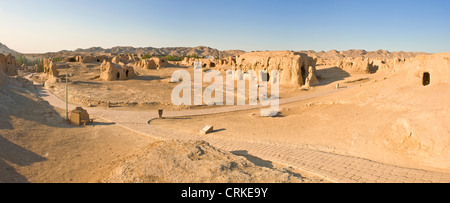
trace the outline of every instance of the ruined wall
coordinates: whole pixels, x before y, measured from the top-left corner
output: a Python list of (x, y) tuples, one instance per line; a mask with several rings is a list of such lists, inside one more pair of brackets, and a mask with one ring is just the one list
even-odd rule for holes
[(164, 59), (156, 58), (158, 57), (154, 57), (149, 59), (144, 59), (136, 62), (134, 65), (135, 68), (152, 69), (158, 69), (166, 67), (169, 65), (168, 61)]
[(194, 61), (192, 60), (191, 59), (191, 58), (186, 57), (182, 60), (181, 65), (186, 66), (193, 66), (194, 65)]
[(197, 62), (201, 62), (203, 66), (203, 68), (212, 68), (216, 67), (217, 61), (214, 59), (196, 59), (195, 61)]
[(0, 85), (2, 85), (6, 84), (7, 76), (5, 75), (6, 67), (5, 55), (1, 54), (0, 55)]
[(3, 85), (5, 85), (7, 80), (7, 76), (5, 74), (1, 69), (0, 71), (0, 86)]
[(73, 56), (68, 56), (70, 57), (66, 57), (61, 61), (66, 62), (79, 62), (77, 60), (77, 56), (71, 57)]
[(18, 66), (15, 57), (10, 54), (8, 54), (5, 59), (6, 63), (6, 72), (4, 72), (8, 75), (17, 75), (18, 73)]
[(336, 64), (337, 67), (342, 69), (348, 72), (369, 73), (370, 73), (370, 59), (367, 59), (359, 57), (357, 58), (346, 58), (338, 60)]
[(97, 62), (103, 63), (103, 61), (111, 62), (112, 61), (112, 57), (103, 55), (99, 56), (95, 56), (96, 59), (96, 63)]
[(259, 71), (265, 71), (270, 74), (272, 70), (278, 70), (280, 77), (280, 84), (295, 84), (301, 86), (305, 84), (306, 79), (308, 76), (308, 71), (309, 67), (312, 67), (312, 70), (315, 74), (316, 60), (311, 57), (305, 54), (289, 51), (267, 51), (265, 52), (257, 52), (245, 53), (237, 57), (236, 58), (236, 64), (232, 66), (233, 70), (241, 70), (245, 72), (250, 70)]
[(356, 73), (368, 73), (366, 74), (380, 72), (389, 73), (393, 71), (394, 65), (396, 63), (402, 62), (406, 60), (405, 58), (391, 58), (381, 57), (371, 58), (355, 57), (357, 58), (349, 57), (343, 58), (318, 58), (317, 63), (321, 65), (331, 66), (335, 66), (347, 72)]
[(142, 60), (141, 60), (135, 63), (134, 67), (136, 68), (149, 69), (157, 69), (157, 65), (153, 59), (144, 59)]
[(80, 55), (75, 57), (74, 62), (73, 59), (72, 61), (73, 57), (68, 58), (66, 61), (67, 62), (73, 62), (90, 63), (102, 63), (104, 61), (110, 62), (112, 61), (112, 57), (103, 55), (97, 56), (80, 56)]
[(315, 86), (320, 84), (318, 79), (317, 79), (316, 75), (312, 66), (310, 66), (308, 72), (308, 77), (307, 77), (305, 82), (306, 86)]
[(187, 58), (184, 58), (181, 64), (185, 66), (194, 66), (194, 63), (197, 62), (202, 62), (204, 68), (213, 68), (219, 65), (219, 61), (221, 60), (209, 59), (199, 59), (191, 58), (185, 57)]
[(118, 55), (112, 58), (111, 62), (114, 63), (122, 63), (126, 64), (131, 63), (135, 63), (137, 59), (138, 60), (139, 60), (138, 58), (133, 56), (132, 54), (128, 55), (124, 54), (119, 54), (121, 55)]
[(136, 74), (133, 67), (131, 66), (126, 66), (125, 64), (121, 63), (118, 64), (104, 61), (101, 65), (101, 67), (100, 72), (101, 70), (100, 79), (106, 81), (125, 80), (136, 77)]
[(215, 65), (220, 66), (234, 66), (236, 64), (236, 60), (235, 58), (230, 56), (230, 57), (218, 59), (216, 63), (218, 63)]
[(371, 68), (370, 73), (378, 72), (379, 71), (383, 71), (385, 72), (391, 70), (393, 68), (393, 64), (391, 64), (389, 60), (379, 59), (374, 59), (376, 60), (371, 60), (370, 63)]
[(43, 63), (44, 67), (44, 73), (46, 73), (50, 76), (58, 77), (59, 75), (59, 71), (56, 69), (58, 68), (55, 62), (50, 58), (51, 59), (44, 59)]
[(410, 59), (400, 58), (393, 58), (391, 59), (378, 59), (370, 60), (370, 64), (369, 65), (370, 69), (370, 73), (380, 72), (387, 73), (391, 73), (395, 71), (394, 68), (396, 64), (401, 64), (405, 62)]
[(92, 56), (85, 56), (80, 59), (82, 60), (78, 62), (87, 63), (93, 63), (97, 62), (97, 61), (96, 57)]
[(6, 71), (6, 56), (0, 53), (0, 72), (5, 73)]
[(10, 54), (6, 55), (0, 54), (0, 71), (7, 75), (17, 75), (18, 73), (18, 68), (15, 57)]
[(402, 74), (405, 76), (405, 82), (409, 84), (422, 85), (425, 72), (428, 73), (430, 78), (429, 84), (431, 85), (447, 83), (450, 83), (450, 53), (438, 53), (440, 54), (424, 55), (420, 55), (408, 60), (399, 60), (395, 61), (394, 68), (394, 72)]
[(165, 59), (158, 58), (156, 57), (151, 58), (154, 60), (156, 64), (158, 69), (161, 68), (167, 67), (169, 64), (167, 60)]

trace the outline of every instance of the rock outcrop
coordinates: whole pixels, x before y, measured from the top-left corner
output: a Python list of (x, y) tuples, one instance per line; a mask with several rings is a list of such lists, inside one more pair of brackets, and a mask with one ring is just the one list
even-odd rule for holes
[(252, 70), (257, 72), (261, 71), (265, 71), (269, 74), (274, 70), (278, 70), (280, 78), (280, 84), (293, 84), (301, 86), (305, 84), (306, 79), (308, 76), (308, 68), (312, 67), (313, 72), (315, 73), (316, 60), (311, 57), (308, 57), (308, 55), (291, 51), (266, 51), (264, 52), (256, 52), (246, 53), (241, 55), (236, 58), (236, 64), (232, 67), (234, 71), (235, 70), (241, 70), (245, 72)]
[(121, 63), (118, 64), (104, 61), (101, 65), (101, 70), (100, 79), (106, 81), (125, 80), (136, 77), (136, 74), (133, 67), (131, 66), (126, 66), (125, 64)]

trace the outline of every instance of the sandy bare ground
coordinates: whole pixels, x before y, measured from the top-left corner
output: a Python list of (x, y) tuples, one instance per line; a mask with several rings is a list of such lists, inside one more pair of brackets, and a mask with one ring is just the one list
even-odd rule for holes
[[(155, 110), (161, 108), (176, 111), (180, 110), (210, 108), (206, 105), (200, 106), (176, 106), (172, 104), (171, 97), (172, 90), (179, 84), (175, 83), (169, 83), (172, 73), (177, 70), (184, 70), (189, 72), (193, 81), (193, 68), (189, 67), (173, 65), (157, 70), (136, 69), (138, 76), (135, 78), (123, 81), (113, 81), (105, 82), (96, 77), (100, 75), (100, 63), (65, 63), (71, 67), (68, 69), (60, 69), (60, 75), (65, 75), (66, 71), (70, 75), (69, 92), (69, 100), (74, 104), (85, 106), (91, 105), (92, 107), (105, 108), (107, 102), (110, 102), (116, 110)], [(310, 92), (319, 89), (323, 89), (323, 86), (332, 87), (332, 85), (338, 81), (350, 81), (370, 77), (370, 75), (358, 74), (350, 74), (338, 68), (327, 66), (319, 69), (318, 73), (321, 77), (322, 86), (318, 88), (311, 88)], [(295, 85), (280, 85), (280, 98), (289, 98), (301, 95), (308, 94), (308, 92)], [(65, 84), (57, 83), (50, 90), (60, 98), (65, 98)], [(37, 74), (32, 78), (42, 84), (46, 78), (44, 74)], [(246, 84), (246, 103), (248, 103), (248, 81)], [(203, 90), (212, 83), (203, 82)], [(226, 75), (225, 71), (221, 70), (222, 76)], [(224, 78), (224, 85), (227, 83)], [(226, 96), (224, 93), (224, 102)], [(206, 71), (211, 69), (203, 69)], [(194, 95), (194, 91), (190, 94)], [(237, 87), (235, 82), (235, 89)], [(192, 80), (192, 86), (194, 85)]]
[(449, 172), (450, 168), (449, 140), (448, 136), (449, 128), (447, 124), (450, 120), (448, 116), (450, 99), (449, 84), (443, 84), (429, 87), (415, 86), (402, 86), (401, 77), (392, 76), (379, 78), (338, 93), (288, 104), (281, 106), (281, 113), (276, 118), (259, 118), (259, 110), (252, 110), (227, 113), (219, 115), (188, 116), (175, 119), (153, 120), (152, 125), (175, 128), (182, 132), (194, 134), (205, 124), (211, 125), (223, 130), (214, 133), (214, 137), (219, 137), (250, 141), (255, 140), (289, 144), (322, 151), (365, 158), (383, 163), (413, 168)]
[(124, 164), (113, 171), (110, 177), (105, 180), (105, 182), (123, 183), (162, 183), (166, 182), (177, 183), (261, 183), (300, 183), (323, 182), (325, 181), (310, 175), (304, 177), (304, 172), (298, 174), (297, 170), (291, 167), (282, 167), (282, 165), (278, 164), (245, 154), (239, 154), (236, 157), (237, 152), (232, 153), (216, 149), (208, 143), (204, 141), (173, 141), (168, 141), (156, 142), (148, 147), (140, 154), (127, 160)]
[(22, 88), (13, 85), (0, 87), (0, 108), (1, 112), (0, 119), (0, 182), (96, 182), (108, 175), (113, 168), (117, 167), (121, 159), (143, 149), (154, 140), (144, 137), (111, 123), (100, 120), (97, 120), (96, 124), (84, 127), (77, 127), (66, 123), (60, 115), (64, 112), (54, 108), (34, 95), (35, 90), (29, 84)]
[[(117, 182), (110, 180), (110, 176), (132, 158), (141, 157), (150, 144), (155, 142), (155, 140), (124, 128), (116, 124), (99, 119), (93, 125), (79, 127), (68, 124), (62, 119), (64, 110), (53, 107), (36, 96), (34, 87), (23, 79), (11, 79), (10, 85), (0, 87), (0, 109), (2, 113), (0, 117), (0, 182)], [(220, 163), (216, 166), (231, 164), (237, 161), (241, 163), (240, 167), (230, 168), (232, 175), (226, 175), (226, 170), (217, 170), (215, 174), (228, 179), (215, 179), (218, 182), (325, 182), (321, 178), (278, 164), (274, 163), (267, 167), (267, 161), (261, 160), (254, 157), (242, 158), (233, 154), (223, 154), (210, 149), (211, 153), (204, 154), (207, 156), (216, 153), (214, 159), (210, 159), (211, 163)], [(162, 173), (149, 173), (156, 181), (143, 181), (147, 182), (189, 182), (196, 181), (190, 177), (201, 177), (201, 174), (195, 175), (183, 173), (176, 179), (169, 179), (163, 175), (174, 172), (169, 170), (162, 170)], [(261, 179), (257, 174), (262, 172), (278, 174)], [(201, 182), (212, 182), (213, 178), (195, 179)], [(205, 166), (188, 162), (192, 166), (196, 166), (203, 171)], [(183, 157), (183, 153), (172, 150), (172, 154)], [(167, 159), (158, 159), (159, 163), (171, 160)], [(125, 182), (140, 182), (138, 181), (121, 181)], [(179, 141), (172, 145), (181, 144)], [(170, 147), (165, 150), (170, 152)], [(227, 162), (226, 157), (231, 160)]]

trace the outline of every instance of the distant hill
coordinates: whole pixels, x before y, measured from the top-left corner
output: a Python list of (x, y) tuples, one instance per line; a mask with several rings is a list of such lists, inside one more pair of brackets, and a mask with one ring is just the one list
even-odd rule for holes
[(16, 52), (16, 51), (9, 48), (5, 45), (1, 43), (0, 44), (0, 53), (6, 54), (10, 53), (16, 55), (20, 53), (18, 52)]
[(193, 47), (177, 47), (157, 48), (149, 47), (139, 48), (131, 47), (120, 46), (106, 49), (99, 47), (95, 47), (84, 49), (77, 49), (73, 51), (61, 51), (57, 53), (70, 54), (142, 54), (161, 55), (180, 56), (184, 56), (195, 55), (204, 57), (211, 56), (224, 58), (223, 57), (233, 56), (245, 53), (245, 51), (239, 50), (220, 51), (216, 49), (208, 47), (203, 46)]
[(405, 52), (401, 51), (397, 52), (390, 52), (386, 50), (369, 51), (361, 50), (351, 50), (343, 51), (331, 50), (327, 52), (323, 51), (318, 52), (312, 51), (300, 51), (300, 53), (305, 53), (312, 57), (327, 59), (346, 58), (356, 58), (360, 57), (374, 59), (382, 59), (403, 58), (410, 58), (414, 57), (418, 55), (425, 55), (430, 53), (418, 52)]
[[(139, 48), (128, 46), (119, 46), (111, 48), (105, 49), (101, 47), (93, 47), (85, 49), (80, 48), (72, 51), (64, 50), (56, 52), (52, 52), (39, 54), (26, 54), (27, 56), (48, 58), (51, 57), (65, 56), (86, 55), (96, 55), (119, 54), (150, 54), (154, 56), (189, 56), (196, 55), (202, 57), (214, 56), (215, 57), (223, 58), (231, 56), (238, 56), (246, 52), (242, 50), (231, 50), (221, 51), (217, 49), (204, 46), (190, 47), (166, 47), (162, 48), (146, 47), (139, 47)], [(316, 51), (310, 50), (308, 51), (297, 51), (300, 53), (304, 53), (311, 57), (326, 59), (353, 58), (361, 57), (365, 58), (378, 59), (407, 58), (411, 58), (420, 55), (425, 55), (430, 53), (418, 52), (405, 52), (401, 51), (395, 52), (390, 52), (386, 50), (369, 51), (363, 50), (349, 50), (343, 51), (331, 50), (326, 52), (324, 51)], [(5, 44), (0, 43), (0, 53), (11, 53), (19, 56), (20, 53), (8, 48)]]

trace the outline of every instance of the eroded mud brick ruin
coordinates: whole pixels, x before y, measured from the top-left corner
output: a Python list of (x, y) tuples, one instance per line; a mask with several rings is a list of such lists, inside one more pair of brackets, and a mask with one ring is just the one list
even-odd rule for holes
[(405, 82), (410, 84), (427, 86), (429, 85), (449, 83), (450, 79), (450, 53), (438, 53), (440, 54), (425, 55), (417, 56), (410, 60), (399, 61), (395, 63), (393, 72), (399, 72), (404, 73), (405, 77)]
[(6, 55), (0, 53), (0, 71), (8, 75), (17, 75), (18, 73), (18, 64), (17, 66), (15, 57), (10, 54)]
[(133, 67), (122, 63), (113, 63), (104, 61), (101, 65), (101, 69), (100, 79), (101, 79), (105, 81), (124, 80), (128, 80), (127, 79), (136, 77), (136, 74)]
[(59, 71), (57, 70), (58, 68), (54, 61), (51, 59), (44, 59), (43, 63), (44, 65), (44, 73), (46, 73), (50, 76), (58, 77), (59, 75)]
[(167, 60), (155, 57), (153, 57), (149, 59), (143, 59), (139, 61), (137, 61), (134, 65), (135, 68), (150, 69), (158, 69), (162, 68), (167, 67), (169, 63), (168, 64)]
[[(306, 54), (290, 51), (266, 51), (264, 52), (255, 52), (245, 53), (241, 55), (236, 57), (236, 61), (234, 65), (232, 59), (228, 63), (233, 63), (232, 69), (236, 71), (239, 70), (246, 72), (250, 70), (257, 71), (255, 72), (263, 71), (267, 72), (269, 79), (272, 70), (279, 70), (280, 84), (293, 84), (301, 86), (305, 85), (310, 72), (309, 70), (311, 66), (311, 73), (316, 74), (316, 64), (317, 60), (311, 57)], [(319, 81), (314, 80), (315, 84)]]
[(15, 57), (10, 54), (6, 55), (0, 53), (0, 85), (4, 85), (6, 82), (8, 74), (9, 76), (13, 76), (18, 74), (18, 68), (16, 62)]

